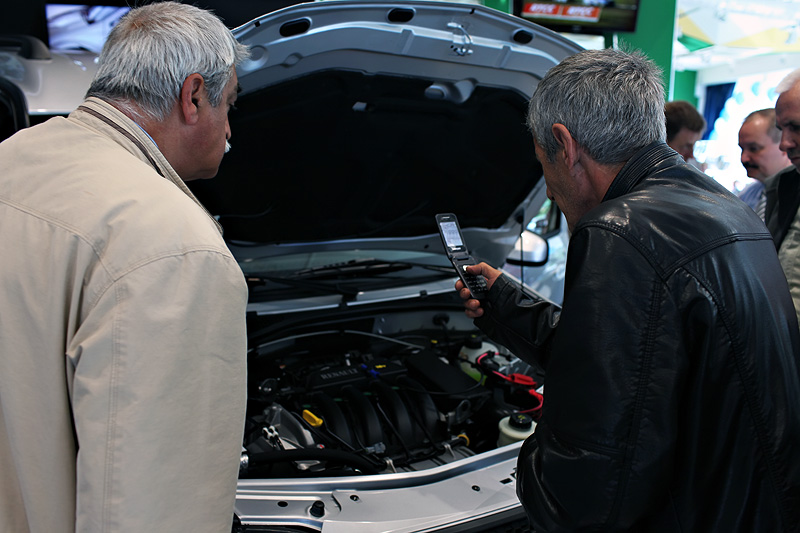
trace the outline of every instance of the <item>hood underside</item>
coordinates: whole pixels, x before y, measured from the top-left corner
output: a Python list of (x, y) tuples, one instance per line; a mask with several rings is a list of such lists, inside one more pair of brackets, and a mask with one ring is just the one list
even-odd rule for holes
[(528, 99), (546, 70), (580, 48), (572, 42), (531, 23), (482, 6), (428, 2), (375, 3), (334, 0), (294, 6), (269, 14), (234, 31), (239, 40), (251, 46), (254, 55), (238, 72), (242, 91), (231, 119), (232, 151), (226, 155), (216, 179), (191, 184), (195, 193), (224, 226), (226, 239), (273, 246), (358, 241), (362, 246), (407, 240), (416, 250), (432, 244), (415, 239), (428, 234), (438, 241), (433, 215), (443, 212), (457, 213), (464, 230), (487, 228), (491, 239), (504, 239), (501, 234), (514, 233), (535, 213), (524, 213), (542, 174), (525, 121)]

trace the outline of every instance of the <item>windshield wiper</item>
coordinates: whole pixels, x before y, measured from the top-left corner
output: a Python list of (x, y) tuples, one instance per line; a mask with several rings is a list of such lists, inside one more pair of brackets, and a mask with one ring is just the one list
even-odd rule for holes
[(344, 286), (338, 284), (331, 284), (321, 283), (306, 279), (298, 279), (291, 277), (287, 277), (263, 275), (247, 275), (246, 280), (248, 287), (252, 290), (257, 287), (266, 286), (268, 282), (275, 283), (312, 291), (331, 294), (341, 295), (345, 301), (351, 300), (355, 298), (359, 291), (357, 288)]
[(248, 274), (246, 278), (249, 286), (253, 288), (271, 283), (276, 283), (324, 293), (340, 294), (347, 300), (355, 297), (361, 289), (353, 285), (351, 280), (355, 278), (363, 278), (417, 268), (421, 268), (449, 274), (453, 273), (452, 267), (400, 261), (390, 261), (371, 258), (349, 260), (348, 262), (335, 263), (299, 270), (290, 275)]
[(295, 279), (320, 279), (353, 277), (358, 276), (387, 273), (410, 269), (416, 266), (424, 266), (405, 262), (386, 261), (372, 258), (365, 258), (363, 259), (355, 259), (344, 262), (318, 266), (297, 271), (292, 277)]

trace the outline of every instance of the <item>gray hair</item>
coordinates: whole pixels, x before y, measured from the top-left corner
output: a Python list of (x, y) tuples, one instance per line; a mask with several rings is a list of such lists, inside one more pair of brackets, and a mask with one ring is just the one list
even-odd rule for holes
[(800, 81), (800, 68), (797, 68), (785, 76), (779, 83), (776, 88), (776, 92), (779, 94), (785, 92), (789, 90), (796, 84)]
[(552, 133), (552, 124), (561, 123), (596, 162), (603, 164), (615, 164), (627, 161), (636, 151), (653, 142), (665, 140), (665, 94), (660, 69), (640, 53), (609, 49), (598, 50), (585, 50), (567, 58), (549, 70), (537, 87), (529, 106), (528, 123), (536, 142), (544, 151), (549, 161), (553, 161), (559, 147)]
[(236, 41), (231, 32), (213, 13), (193, 6), (172, 2), (161, 2), (133, 9), (112, 29), (100, 55), (98, 71), (86, 95), (100, 98), (115, 104), (135, 116), (163, 120), (167, 117), (178, 98), (183, 83), (190, 74), (197, 73), (203, 77), (209, 100), (213, 107), (219, 106), (224, 88), (233, 75), (235, 67), (250, 56), (248, 48)]
[(767, 128), (766, 133), (775, 144), (779, 143), (781, 139), (781, 130), (777, 127), (776, 120), (776, 112), (774, 108), (765, 108), (750, 113), (743, 121), (744, 124), (749, 122), (757, 117), (763, 118), (767, 124)]

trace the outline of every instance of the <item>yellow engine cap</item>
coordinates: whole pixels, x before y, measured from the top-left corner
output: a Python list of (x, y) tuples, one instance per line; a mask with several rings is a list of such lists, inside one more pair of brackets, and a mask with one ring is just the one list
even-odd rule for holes
[(302, 412), (303, 419), (313, 427), (317, 428), (323, 425), (323, 420), (307, 409)]

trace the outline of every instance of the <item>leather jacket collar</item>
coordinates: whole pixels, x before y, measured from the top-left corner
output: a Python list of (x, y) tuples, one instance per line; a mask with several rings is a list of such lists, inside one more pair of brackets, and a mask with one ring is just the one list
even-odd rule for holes
[(604, 196), (603, 201), (614, 199), (630, 192), (642, 178), (651, 173), (654, 166), (665, 160), (677, 156), (677, 153), (665, 143), (660, 141), (656, 141), (644, 147), (634, 154), (623, 167), (615, 178)]

